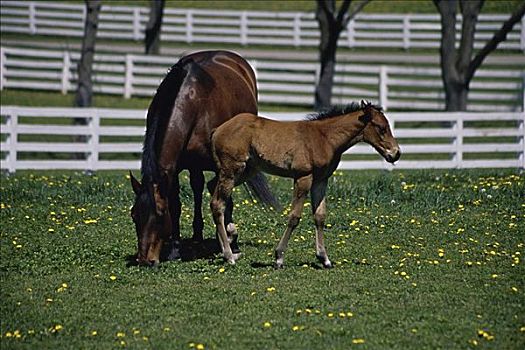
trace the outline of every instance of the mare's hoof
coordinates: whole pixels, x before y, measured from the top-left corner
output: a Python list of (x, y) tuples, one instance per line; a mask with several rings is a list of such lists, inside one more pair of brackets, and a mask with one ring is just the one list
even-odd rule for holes
[(240, 255), (240, 249), (238, 245), (236, 240), (234, 241), (230, 244), (231, 249), (234, 254), (236, 254)]
[(192, 237), (192, 241), (198, 243), (202, 243), (204, 240), (202, 233), (198, 234), (194, 234)]
[(173, 241), (169, 243), (169, 253), (167, 257), (168, 262), (169, 261), (172, 261), (177, 260), (181, 258), (180, 249), (180, 244), (178, 241), (174, 242)]

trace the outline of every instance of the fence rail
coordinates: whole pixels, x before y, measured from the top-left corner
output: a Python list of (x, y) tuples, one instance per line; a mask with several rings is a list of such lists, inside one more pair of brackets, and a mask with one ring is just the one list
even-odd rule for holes
[[(333, 91), (333, 103), (343, 104), (354, 100), (365, 99), (379, 101), (382, 106), (389, 109), (418, 110), (444, 110), (444, 94), (440, 68), (423, 67), (381, 66), (366, 64), (351, 64), (339, 63), (336, 68)], [(0, 47), (0, 90), (13, 88), (61, 91), (64, 94), (75, 90), (77, 83), (77, 63), (80, 57), (79, 52), (44, 50), (35, 50)], [(96, 54), (93, 75), (95, 93), (122, 95), (127, 98), (134, 96), (152, 96), (169, 67), (175, 63), (178, 58), (157, 56)], [(318, 64), (313, 62), (297, 62), (281, 60), (251, 60), (257, 75), (260, 102), (270, 104), (282, 104), (312, 107), (314, 102), (314, 90), (318, 75)], [(525, 77), (524, 71), (519, 69), (501, 69), (480, 69), (471, 83), (469, 97), (468, 109), (472, 111), (520, 111), (523, 107), (523, 96)]]
[[(25, 169), (72, 169), (83, 170), (136, 169), (140, 168), (140, 157), (145, 126), (145, 110), (138, 110), (82, 108), (45, 108), (2, 106), (0, 110), (2, 139), (0, 168), (12, 172)], [(403, 155), (395, 167), (400, 169), (423, 168), (525, 168), (525, 112), (503, 113), (499, 112), (485, 113), (418, 112), (414, 113), (387, 113), (394, 133), (400, 142)], [(393, 166), (380, 159), (371, 146), (360, 144), (347, 151), (340, 164), (339, 169), (392, 169)], [(305, 118), (301, 113), (261, 113), (275, 120), (295, 120)], [(87, 125), (74, 125), (74, 119), (85, 118)]]
[[(198, 43), (230, 43), (244, 45), (280, 45), (300, 47), (308, 47), (317, 46), (319, 41), (319, 29), (313, 13), (297, 12), (229, 11), (211, 10), (165, 8), (164, 13), (161, 40), (175, 42)], [(358, 14), (341, 35), (339, 46), (351, 48), (366, 47), (397, 48), (409, 49), (416, 48), (440, 48), (440, 19), (438, 14)], [(82, 37), (85, 8), (82, 4), (71, 4), (60, 2), (20, 1), (1, 1), (0, 29), (2, 33), (20, 33), (38, 35)], [(145, 7), (113, 6), (102, 5), (98, 34), (99, 38), (130, 40), (142, 40), (150, 11)], [(508, 15), (487, 14), (479, 16), (474, 46), (479, 50), (507, 18)], [(508, 35), (507, 40), (498, 46), (503, 49), (525, 51), (525, 18)], [(458, 16), (457, 28), (461, 28), (461, 17)]]

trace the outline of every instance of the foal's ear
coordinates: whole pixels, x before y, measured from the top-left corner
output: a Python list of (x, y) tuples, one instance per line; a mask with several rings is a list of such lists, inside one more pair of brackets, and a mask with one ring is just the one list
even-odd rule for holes
[(142, 186), (139, 181), (135, 178), (130, 170), (129, 172), (132, 188), (135, 194), (137, 195), (141, 192)]

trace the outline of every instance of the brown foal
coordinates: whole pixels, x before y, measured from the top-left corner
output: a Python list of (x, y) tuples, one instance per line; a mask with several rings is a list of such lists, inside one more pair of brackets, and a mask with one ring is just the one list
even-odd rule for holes
[(356, 103), (312, 116), (308, 120), (287, 122), (274, 121), (248, 113), (239, 114), (218, 127), (212, 135), (212, 150), (219, 173), (219, 178), (210, 204), (218, 234), (224, 258), (229, 264), (234, 264), (240, 254), (233, 254), (230, 247), (224, 223), (225, 204), (230, 199), (233, 188), (245, 181), (258, 171), (262, 171), (279, 176), (294, 178), (294, 189), (292, 205), (287, 227), (275, 251), (275, 268), (283, 267), (284, 256), (291, 234), (299, 223), (306, 195), (310, 192), (312, 209), (316, 230), (316, 256), (326, 269), (332, 267), (324, 245), (323, 232), (326, 214), (326, 191), (328, 180), (337, 167), (344, 151), (361, 141), (368, 143), (374, 147), (388, 162), (393, 163), (400, 158), (400, 150), (397, 140), (393, 137), (389, 124), (380, 107), (362, 101), (360, 105)]

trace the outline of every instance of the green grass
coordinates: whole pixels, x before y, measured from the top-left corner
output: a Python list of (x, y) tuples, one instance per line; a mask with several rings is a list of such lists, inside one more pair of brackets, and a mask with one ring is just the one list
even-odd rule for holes
[[(225, 266), (219, 256), (161, 264), (157, 269), (126, 267), (126, 258), (135, 252), (136, 239), (129, 213), (133, 195), (124, 173), (99, 173), (94, 178), (70, 172), (21, 172), (1, 179), (0, 241), (1, 321), (1, 349), (65, 348), (240, 349), (278, 348), (283, 349), (401, 349), (472, 348), (517, 349), (525, 345), (525, 289), (524, 250), (525, 176), (510, 170), (418, 171), (388, 172), (370, 171), (338, 172), (329, 182), (326, 242), (329, 255), (336, 265), (332, 270), (319, 269), (313, 251), (313, 226), (306, 206), (303, 219), (292, 239), (283, 270), (272, 270), (273, 250), (285, 226), (286, 214), (260, 208), (241, 190), (235, 192), (236, 214), (243, 256), (236, 266)], [(192, 208), (188, 180), (184, 174), (182, 191), (183, 209), (183, 236), (190, 237)], [(289, 203), (291, 181), (272, 177), (269, 182), (283, 203)], [(206, 209), (205, 238), (214, 237), (210, 215)]]

